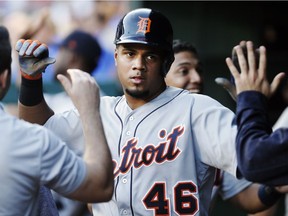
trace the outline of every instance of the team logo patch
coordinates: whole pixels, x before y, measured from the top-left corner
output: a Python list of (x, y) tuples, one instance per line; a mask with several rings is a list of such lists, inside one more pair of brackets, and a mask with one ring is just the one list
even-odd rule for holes
[(142, 32), (144, 34), (148, 33), (149, 31), (150, 33), (151, 21), (152, 23), (151, 19), (147, 18), (143, 18), (139, 16), (139, 20), (140, 19), (137, 24), (138, 28), (138, 29), (136, 33), (137, 35), (137, 33), (141, 33)]

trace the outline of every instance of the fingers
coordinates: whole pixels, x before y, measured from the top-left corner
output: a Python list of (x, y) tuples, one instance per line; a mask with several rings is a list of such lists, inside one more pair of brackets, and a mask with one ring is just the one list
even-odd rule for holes
[(98, 92), (99, 87), (94, 78), (88, 73), (78, 69), (68, 69), (67, 71), (67, 75), (57, 75), (57, 78), (60, 82), (64, 88), (67, 93), (71, 98), (80, 97), (82, 98), (81, 94), (89, 94), (93, 92)]
[(236, 52), (238, 57), (239, 66), (242, 74), (247, 74), (248, 70), (247, 62), (241, 46), (239, 46), (239, 45), (235, 47)]
[(232, 98), (232, 99), (236, 101), (237, 96), (236, 92), (236, 88), (228, 79), (219, 77), (215, 79), (215, 82), (219, 85), (221, 86), (228, 91), (228, 92)]
[[(246, 42), (247, 41), (243, 40), (241, 41), (240, 41), (239, 45), (241, 48), (246, 47)], [(232, 50), (232, 57), (237, 55), (236, 54), (235, 46)]]
[(25, 53), (29, 45), (31, 44), (32, 40), (27, 40), (19, 43), (18, 44), (19, 40), (16, 45), (17, 49), (15, 50), (18, 50), (20, 56), (24, 56)]
[[(59, 74), (58, 73), (57, 78), (60, 82), (64, 88), (67, 93), (69, 94), (70, 90), (71, 90), (73, 83), (77, 81), (77, 79), (80, 80), (81, 75), (85, 75), (84, 74), (84, 73), (77, 69), (68, 69), (67, 71), (67, 75), (65, 76), (61, 74)], [(83, 74), (79, 74), (82, 73), (83, 73)]]
[(33, 41), (31, 41), (26, 51), (26, 55), (32, 55), (33, 51), (42, 44), (37, 40)]
[(286, 185), (282, 186), (278, 186), (274, 188), (280, 193), (288, 193), (288, 186)]
[[(48, 48), (46, 44), (42, 44), (35, 49), (34, 50), (33, 55), (36, 57), (41, 57), (39, 56), (45, 53), (48, 53)], [(27, 51), (26, 54), (28, 55)], [(45, 55), (48, 56), (48, 54)]]
[(219, 77), (215, 79), (215, 82), (219, 85), (225, 88), (226, 89), (231, 89), (233, 85), (228, 79)]
[(49, 57), (42, 59), (34, 63), (35, 70), (36, 69), (37, 69), (45, 67), (56, 62), (56, 59), (54, 58)]
[(261, 46), (259, 49), (260, 56), (259, 59), (259, 66), (258, 73), (259, 77), (263, 79), (264, 78), (266, 77), (266, 50), (264, 46)]
[(58, 73), (57, 78), (63, 87), (64, 89), (67, 93), (69, 96), (69, 94), (71, 87), (71, 82), (68, 78), (61, 74), (59, 74)]
[(25, 41), (24, 39), (20, 39), (16, 42), (15, 49), (18, 53), (19, 52), (22, 46)]
[(233, 63), (234, 62), (230, 59), (232, 58), (226, 58), (226, 63), (229, 69), (231, 74), (235, 80), (235, 82), (237, 78), (238, 80), (239, 74), (239, 73), (237, 69)]
[(251, 70), (255, 71), (257, 67), (256, 64), (255, 55), (253, 45), (254, 44), (250, 41), (249, 40), (246, 44), (247, 48), (247, 53), (249, 68), (249, 70)]
[(18, 51), (20, 56), (31, 56), (38, 57), (44, 53), (48, 53), (48, 48), (46, 44), (42, 43), (41, 43), (37, 40), (27, 40), (22, 39), (18, 40), (15, 47), (16, 51)]
[(280, 85), (280, 84), (283, 80), (285, 78), (285, 74), (286, 73), (282, 72), (278, 74), (274, 77), (274, 78), (271, 84), (270, 89), (271, 95), (273, 95), (276, 91)]

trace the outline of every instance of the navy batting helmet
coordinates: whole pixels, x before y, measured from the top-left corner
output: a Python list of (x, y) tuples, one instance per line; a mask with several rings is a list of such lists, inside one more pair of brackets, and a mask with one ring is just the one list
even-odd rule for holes
[(114, 42), (117, 46), (119, 44), (132, 43), (145, 44), (149, 46), (157, 47), (165, 51), (166, 56), (165, 56), (163, 72), (164, 70), (164, 75), (166, 75), (170, 68), (170, 67), (174, 60), (173, 45), (173, 30), (170, 21), (162, 14), (160, 12), (145, 8), (139, 8), (141, 9), (136, 9), (126, 14), (120, 21), (118, 25), (116, 33)]

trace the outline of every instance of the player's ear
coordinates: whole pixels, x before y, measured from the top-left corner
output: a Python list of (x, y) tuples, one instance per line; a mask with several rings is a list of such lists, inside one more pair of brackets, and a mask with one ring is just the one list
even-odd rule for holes
[(2, 99), (6, 94), (10, 86), (11, 72), (9, 69), (5, 69), (0, 75), (0, 100), (2, 100)]
[(118, 52), (117, 48), (117, 46), (114, 51), (114, 63), (116, 67), (117, 65), (117, 59), (118, 55), (117, 50)]
[(10, 81), (10, 77), (9, 70), (7, 69), (5, 69), (4, 72), (3, 71), (0, 75), (0, 88), (3, 89), (7, 87), (8, 84), (9, 86)]

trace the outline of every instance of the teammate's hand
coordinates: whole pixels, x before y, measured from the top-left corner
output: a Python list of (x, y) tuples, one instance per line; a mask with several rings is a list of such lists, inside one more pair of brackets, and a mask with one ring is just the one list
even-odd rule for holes
[(275, 187), (275, 190), (279, 192), (280, 193), (288, 193), (288, 185), (284, 185), (286, 186), (279, 186)]
[[(235, 102), (237, 98), (237, 96), (235, 84), (234, 77), (233, 79), (232, 75), (229, 81), (227, 78), (219, 77), (218, 76), (215, 80), (216, 84), (217, 84), (224, 88), (230, 95)], [(232, 49), (231, 58), (233, 62), (237, 69), (239, 66), (237, 54), (235, 49), (234, 48)], [(246, 41), (242, 40), (244, 41), (240, 41), (239, 46), (242, 48), (246, 48)], [(247, 56), (247, 53), (246, 54)]]
[(237, 98), (236, 88), (234, 84), (229, 80), (225, 78), (219, 77), (218, 76), (215, 80), (216, 83), (221, 86), (225, 89), (227, 90), (227, 91), (230, 95), (235, 102)]
[(97, 109), (99, 108), (100, 99), (99, 92), (99, 87), (95, 80), (91, 75), (86, 72), (82, 71), (78, 69), (68, 69), (67, 72), (67, 76), (60, 74), (57, 75), (57, 78), (63, 86), (65, 90), (70, 97), (73, 102), (73, 103), (80, 113), (86, 113), (93, 112)]
[(49, 51), (47, 45), (43, 43), (41, 43), (37, 40), (27, 40), (21, 39), (17, 41), (15, 48), (16, 50), (19, 54), (19, 60), (20, 68), (21, 72), (31, 77), (35, 77), (45, 71), (46, 67), (51, 64), (55, 63), (55, 59), (49, 57)]
[(248, 41), (246, 44), (247, 48), (247, 60), (240, 45), (235, 47), (234, 46), (238, 59), (241, 72), (237, 69), (230, 58), (226, 58), (226, 62), (229, 69), (235, 81), (237, 94), (238, 94), (244, 91), (256, 91), (260, 92), (269, 98), (277, 89), (281, 81), (284, 77), (286, 73), (281, 73), (277, 74), (270, 85), (266, 77), (266, 49), (262, 45), (259, 49), (260, 56), (259, 59), (259, 65), (258, 65), (255, 57), (255, 53), (252, 42)]

